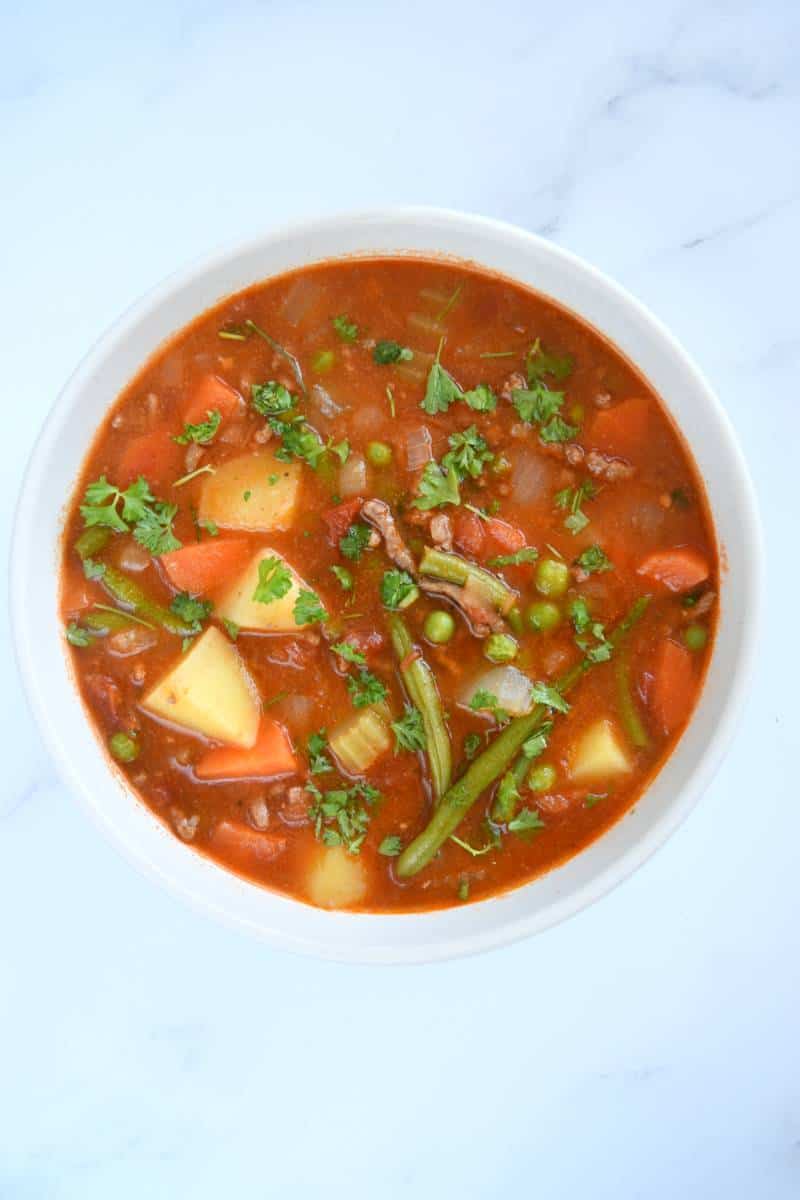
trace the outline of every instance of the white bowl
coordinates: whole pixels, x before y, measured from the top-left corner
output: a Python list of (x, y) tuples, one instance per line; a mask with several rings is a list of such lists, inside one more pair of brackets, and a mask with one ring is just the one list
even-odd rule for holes
[[(633, 297), (581, 260), (538, 237), (497, 221), (442, 210), (405, 209), (330, 218), (281, 230), (210, 257), (163, 283), (127, 312), (92, 349), (63, 390), (46, 421), (31, 458), (18, 504), (11, 558), (11, 596), (15, 646), (22, 678), (44, 737), (64, 775), (108, 836), (132, 862), (202, 908), (246, 928), (276, 946), (333, 959), (378, 962), (431, 961), (479, 951), (532, 934), (568, 917), (611, 889), (647, 859), (681, 823), (711, 778), (730, 739), (751, 673), (761, 604), (762, 550), (753, 490), (728, 418), (705, 379), (667, 330)], [(245, 881), (178, 841), (142, 804), (107, 763), (77, 697), (67, 658), (57, 606), (57, 573), (64, 498), (70, 494), (93, 433), (115, 397), (162, 341), (223, 297), (271, 275), (333, 256), (407, 251), (452, 256), (481, 264), (552, 296), (610, 338), (647, 376), (685, 435), (707, 486), (724, 564), (720, 620), (713, 657), (698, 708), (676, 750), (639, 802), (610, 830), (572, 860), (535, 881), (493, 899), (424, 914), (353, 914), (321, 911)]]

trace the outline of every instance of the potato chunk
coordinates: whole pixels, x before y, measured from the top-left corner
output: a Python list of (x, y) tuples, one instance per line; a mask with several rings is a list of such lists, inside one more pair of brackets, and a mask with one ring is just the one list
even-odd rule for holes
[(629, 772), (632, 768), (631, 762), (622, 745), (614, 725), (608, 719), (602, 719), (590, 726), (579, 739), (570, 758), (570, 776), (577, 782), (601, 780)]
[(221, 528), (264, 532), (289, 529), (293, 521), (298, 494), (301, 469), (299, 463), (284, 463), (277, 460), (273, 452), (267, 449), (228, 460), (216, 469), (215, 474), (205, 476), (198, 508), (198, 519), (213, 522)]
[(167, 675), (143, 698), (142, 706), (145, 710), (210, 739), (250, 749), (256, 741), (260, 719), (260, 703), (256, 688), (234, 646), (216, 627), (210, 626)]
[[(254, 555), (245, 571), (224, 595), (215, 608), (215, 615), (233, 622), (241, 628), (266, 632), (299, 632), (304, 628), (295, 622), (293, 610), (299, 590), (308, 587), (285, 559), (274, 550), (263, 548)], [(291, 584), (285, 595), (265, 603), (252, 599), (259, 582), (259, 563), (271, 558), (276, 560), (290, 572)]]
[(321, 908), (346, 908), (358, 903), (365, 896), (367, 889), (366, 871), (360, 858), (352, 855), (342, 847), (319, 847), (307, 877), (307, 894), (312, 903)]

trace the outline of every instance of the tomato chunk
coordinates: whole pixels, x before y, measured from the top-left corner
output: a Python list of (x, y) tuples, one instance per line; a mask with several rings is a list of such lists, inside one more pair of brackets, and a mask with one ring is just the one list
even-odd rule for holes
[(298, 767), (288, 734), (282, 725), (268, 718), (263, 718), (255, 744), (249, 749), (234, 747), (218, 747), (207, 752), (196, 764), (194, 770), (198, 779), (204, 780), (241, 779), (245, 778), (264, 779), (294, 773)]
[(346, 533), (348, 529), (354, 522), (361, 508), (363, 501), (360, 497), (355, 497), (340, 504), (322, 513), (322, 518), (328, 529), (328, 535), (331, 543), (335, 545)]
[(176, 589), (194, 594), (205, 594), (222, 584), (230, 582), (244, 570), (251, 553), (250, 543), (245, 538), (215, 538), (170, 552), (161, 556), (160, 561), (169, 580)]
[(490, 518), (486, 523), (486, 532), (488, 540), (492, 543), (491, 554), (502, 554), (513, 553), (525, 546), (527, 542), (525, 534), (518, 528), (498, 518)]
[(637, 573), (662, 584), (671, 591), (678, 592), (688, 591), (706, 580), (710, 573), (710, 567), (704, 556), (694, 549), (687, 547), (678, 547), (673, 549), (653, 553), (645, 558), (637, 569)]
[(482, 557), (485, 539), (484, 524), (476, 514), (458, 509), (453, 517), (454, 531), (454, 543), (457, 549), (470, 556), (476, 558)]

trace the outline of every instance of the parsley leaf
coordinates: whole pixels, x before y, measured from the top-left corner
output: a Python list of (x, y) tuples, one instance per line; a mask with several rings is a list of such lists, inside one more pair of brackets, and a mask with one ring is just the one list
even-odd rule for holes
[(479, 384), (474, 388), (463, 393), (463, 398), (469, 407), (475, 411), (482, 412), (491, 412), (495, 411), (497, 403), (497, 399), (491, 388), (486, 384)]
[(464, 393), (452, 377), (440, 364), (441, 342), (435, 360), (430, 369), (428, 376), (425, 395), (420, 405), (427, 414), (432, 415), (443, 412), (447, 412), (453, 402), (464, 398)]
[(481, 745), (482, 739), (480, 734), (473, 732), (465, 735), (463, 746), (464, 755), (468, 760), (472, 759)]
[(373, 360), (380, 365), (387, 365), (399, 361), (408, 361), (413, 359), (413, 351), (406, 347), (401, 346), (398, 342), (391, 340), (379, 340), (373, 350)]
[(254, 602), (269, 604), (285, 596), (291, 588), (293, 582), (291, 573), (287, 566), (276, 555), (260, 560), (258, 569), (259, 577), (259, 582), (252, 596)]
[(170, 605), (170, 611), (187, 623), (192, 626), (199, 632), (202, 622), (207, 619), (212, 610), (211, 602), (195, 598), (189, 592), (181, 592), (172, 598)]
[(345, 568), (335, 564), (330, 566), (330, 570), (334, 575), (344, 591), (352, 591), (353, 587), (353, 580), (351, 572)]
[(350, 453), (350, 445), (348, 439), (344, 439), (337, 444), (329, 443), (327, 448), (337, 457), (343, 466), (347, 461)]
[(326, 447), (315, 432), (300, 417), (288, 422), (273, 416), (268, 419), (272, 430), (280, 435), (282, 444), (275, 453), (275, 457), (281, 462), (290, 462), (296, 457), (302, 459), (315, 470), (326, 451)]
[(481, 475), (484, 464), (493, 461), (494, 457), (485, 440), (478, 432), (476, 426), (472, 425), (462, 432), (457, 432), (449, 436), (448, 441), (451, 449), (442, 459), (442, 468), (448, 471), (452, 466), (460, 482), (468, 476), (474, 479)]
[(564, 488), (555, 494), (554, 503), (556, 507), (569, 509), (568, 514), (563, 523), (565, 528), (575, 535), (589, 524), (589, 518), (582, 512), (582, 505), (585, 500), (593, 498), (597, 495), (598, 490), (592, 479), (587, 479), (576, 488)]
[(563, 713), (568, 713), (571, 707), (555, 686), (541, 682), (535, 682), (532, 687), (531, 697), (534, 703), (540, 704)]
[[(105, 475), (87, 486), (80, 510), (86, 527), (99, 526), (109, 528), (116, 532), (128, 532), (129, 524), (140, 520), (150, 503), (156, 501), (145, 478), (141, 476), (124, 491), (109, 483)], [(123, 505), (121, 515), (118, 506), (120, 499)]]
[(516, 812), (521, 800), (514, 772), (510, 770), (502, 777), (498, 786), (492, 810), (492, 817), (499, 823), (508, 824)]
[(359, 853), (369, 825), (370, 814), (367, 806), (372, 806), (380, 797), (379, 791), (367, 783), (359, 782), (349, 788), (339, 788), (322, 792), (310, 780), (305, 786), (312, 798), (308, 811), (314, 826), (316, 836), (326, 847), (343, 846), (352, 854)]
[(388, 857), (394, 857), (400, 854), (402, 847), (402, 841), (400, 837), (396, 835), (387, 835), (381, 842), (378, 848), (378, 852), (382, 855)]
[(535, 733), (524, 742), (521, 749), (524, 756), (529, 761), (541, 755), (547, 747), (549, 734), (552, 730), (552, 722), (545, 722)]
[(370, 528), (362, 523), (355, 523), (349, 527), (346, 533), (339, 541), (339, 549), (344, 556), (354, 562), (360, 561), (361, 555), (368, 545), (370, 540)]
[(418, 596), (418, 589), (411, 576), (405, 571), (397, 569), (390, 569), (384, 573), (381, 583), (380, 590), (382, 602), (388, 609), (395, 610), (406, 607)]
[(88, 646), (92, 643), (94, 639), (91, 633), (81, 627), (75, 622), (70, 622), (66, 629), (65, 635), (68, 642), (73, 646), (83, 648)]
[(573, 371), (573, 358), (569, 355), (559, 356), (545, 351), (541, 344), (540, 339), (537, 338), (529, 350), (526, 357), (526, 370), (529, 383), (541, 380), (544, 375), (551, 375), (559, 380), (566, 379)]
[(330, 648), (343, 659), (348, 662), (363, 667), (366, 663), (366, 659), (363, 653), (359, 652), (352, 644), (346, 641), (333, 643)]
[(84, 575), (87, 580), (95, 580), (100, 579), (104, 576), (106, 569), (106, 565), (89, 557), (87, 557), (82, 560)]
[(458, 505), (460, 501), (459, 481), (455, 468), (451, 465), (444, 474), (441, 467), (436, 462), (428, 462), (419, 483), (419, 496), (412, 502), (412, 506), (424, 510), (449, 504)]
[(293, 616), (296, 625), (300, 626), (327, 621), (327, 614), (318, 596), (314, 591), (306, 589), (299, 589), (293, 608)]
[(231, 640), (235, 642), (238, 638), (240, 631), (240, 626), (235, 622), (227, 618), (222, 618), (222, 623)]
[(145, 509), (141, 517), (134, 526), (133, 537), (155, 557), (181, 548), (182, 543), (175, 537), (172, 527), (172, 522), (177, 512), (177, 506), (156, 500), (150, 508)]
[(513, 405), (523, 421), (532, 424), (540, 424), (549, 420), (560, 411), (564, 398), (564, 393), (549, 390), (544, 384), (537, 384), (534, 388), (524, 389), (513, 389), (511, 393)]
[(346, 314), (339, 314), (331, 319), (332, 326), (341, 340), (348, 343), (352, 343), (357, 340), (359, 332), (358, 326), (350, 320)]
[(584, 598), (579, 596), (574, 599), (570, 605), (570, 615), (577, 633), (582, 633), (586, 631), (591, 624), (592, 620), (588, 605)]
[(262, 384), (255, 384), (251, 386), (251, 405), (260, 415), (267, 417), (290, 411), (295, 405), (295, 400), (287, 388), (275, 380), (270, 380)]
[(508, 831), (516, 833), (532, 833), (546, 827), (539, 814), (535, 809), (524, 808), (507, 825)]
[(613, 565), (606, 555), (602, 548), (597, 545), (592, 545), (582, 552), (575, 561), (582, 568), (589, 573), (598, 573), (607, 571), (613, 569)]
[(354, 707), (359, 708), (366, 707), (384, 700), (388, 691), (385, 685), (371, 672), (365, 668), (361, 668), (356, 676), (349, 676), (347, 680), (347, 687)]
[(469, 707), (475, 711), (487, 711), (493, 714), (496, 720), (501, 723), (508, 720), (508, 713), (500, 705), (497, 697), (486, 689), (480, 688), (475, 691), (470, 701)]
[(333, 770), (333, 766), (324, 752), (327, 745), (327, 735), (324, 728), (310, 735), (307, 745), (309, 758), (309, 767), (311, 774), (320, 774), (329, 772)]
[(540, 427), (539, 436), (543, 443), (560, 443), (574, 438), (578, 432), (578, 426), (571, 425), (564, 421), (560, 415), (554, 414), (546, 424)]
[(532, 563), (538, 558), (538, 550), (533, 547), (524, 547), (519, 550), (510, 554), (497, 556), (489, 560), (488, 565), (492, 567), (499, 567), (515, 565), (522, 565)]
[(404, 716), (390, 724), (395, 736), (395, 755), (402, 749), (412, 752), (423, 751), (427, 744), (421, 711), (413, 706), (405, 705)]
[(207, 410), (207, 421), (195, 424), (185, 423), (182, 433), (173, 437), (173, 441), (181, 445), (187, 445), (192, 442), (201, 445), (206, 445), (212, 441), (221, 423), (221, 413), (217, 410)]

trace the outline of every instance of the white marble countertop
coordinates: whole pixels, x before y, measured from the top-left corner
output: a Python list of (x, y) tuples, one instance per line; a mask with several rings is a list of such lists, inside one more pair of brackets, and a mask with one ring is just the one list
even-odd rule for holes
[(0, 476), (0, 539), (5, 549), (26, 453), (62, 381), (112, 318), (153, 282), (212, 247), (297, 216), (393, 203), (433, 203), (497, 215), (546, 234), (618, 278), (668, 323), (714, 381), (739, 433), (759, 491), (771, 562), (761, 664), (740, 734), (711, 790), (673, 841), (625, 885), (589, 911), (537, 939), (478, 959), (416, 969), (343, 968), (274, 953), (193, 913), (128, 867), (83, 816), (55, 775), (23, 703), (8, 637), (0, 644), (3, 785), (0, 791), (0, 1192), (4, 1200), (109, 1200), (258, 1196), (631, 1198), (786, 1198), (800, 1195), (800, 804), (797, 785), (798, 645), (797, 455), (800, 448), (798, 289), (800, 10), (793, 0), (643, 4), (582, 0), (386, 5), (352, 2), (61, 4), (32, 1), (0, 13), (0, 316), (5, 464)]

